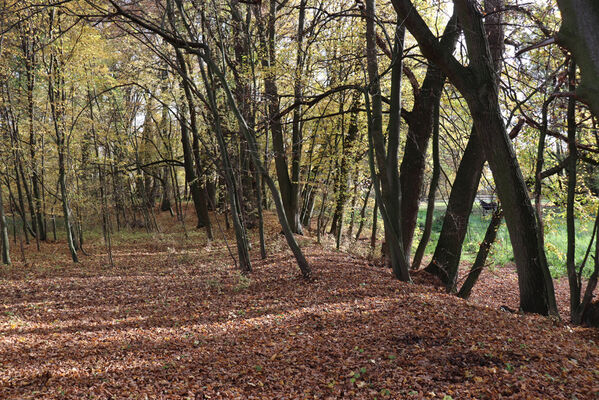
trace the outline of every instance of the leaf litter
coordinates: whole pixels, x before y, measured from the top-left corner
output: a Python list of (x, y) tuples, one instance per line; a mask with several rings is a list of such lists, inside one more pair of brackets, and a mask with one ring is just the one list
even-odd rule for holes
[[(571, 326), (548, 318), (500, 311), (501, 304), (517, 309), (517, 279), (512, 265), (483, 273), (468, 302), (442, 292), (423, 271), (414, 274), (415, 285), (394, 281), (389, 270), (377, 266), (365, 258), (323, 248), (306, 236), (302, 238), (306, 255), (314, 270), (313, 281), (303, 281), (273, 222), (269, 226), (269, 257), (265, 260), (253, 259), (253, 273), (248, 278), (235, 271), (223, 241), (206, 242), (202, 233), (190, 232), (190, 238), (182, 241), (178, 232), (150, 235), (115, 244), (115, 268), (107, 268), (102, 244), (89, 245), (88, 254), (79, 266), (70, 264), (61, 243), (44, 243), (41, 254), (28, 247), (28, 263), (17, 263), (0, 271), (0, 398), (13, 399), (390, 399), (599, 399), (599, 335), (596, 330)], [(562, 315), (567, 307), (567, 282), (555, 282)]]

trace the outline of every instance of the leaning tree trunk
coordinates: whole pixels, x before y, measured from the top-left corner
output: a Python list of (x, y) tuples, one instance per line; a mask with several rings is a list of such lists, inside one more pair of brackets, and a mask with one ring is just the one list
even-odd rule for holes
[[(417, 41), (425, 57), (441, 68), (467, 101), (473, 121), (475, 130), (480, 139), (494, 177), (503, 207), (516, 262), (519, 279), (520, 307), (523, 311), (545, 314), (558, 314), (553, 285), (542, 244), (542, 237), (521, 171), (505, 127), (499, 103), (499, 93), (496, 80), (497, 74), (492, 62), (493, 58), (477, 2), (473, 0), (454, 0), (454, 6), (463, 29), (468, 52), (469, 66), (465, 67), (451, 54), (439, 48), (438, 42), (426, 25), (410, 0), (392, 0), (395, 9)], [(485, 6), (501, 9), (496, 1), (487, 0)]]
[(476, 283), (485, 265), (486, 260), (491, 247), (495, 240), (503, 217), (503, 212), (499, 207), (494, 213), (488, 226), (483, 240), (480, 245), (476, 258), (464, 283), (457, 294), (459, 298), (468, 299), (474, 286)]
[[(438, 242), (431, 262), (426, 270), (438, 276), (447, 286), (448, 291), (455, 291), (463, 243), (467, 230), (469, 219), (478, 188), (485, 160), (484, 150), (479, 136), (473, 128), (457, 172), (450, 196)], [(486, 0), (485, 9), (489, 14), (486, 20), (485, 30), (488, 37), (488, 43), (493, 59), (493, 67), (496, 74), (496, 83), (499, 77), (504, 49), (503, 41), (504, 35), (501, 13), (494, 12), (503, 5), (503, 0)]]
[[(497, 74), (491, 62), (491, 52), (483, 24), (475, 5), (471, 0), (455, 1), (460, 20), (464, 27), (474, 78), (473, 85), (464, 94), (472, 115), (476, 133), (480, 138), (495, 180), (504, 211), (519, 276), (520, 306), (522, 310), (543, 314), (558, 314), (553, 284), (542, 245), (542, 236), (516, 156), (505, 128), (498, 98)], [(487, 3), (496, 3), (495, 8), (500, 9), (504, 1), (498, 0), (491, 2)]]
[(459, 165), (449, 198), (438, 241), (431, 261), (425, 270), (439, 277), (446, 285), (449, 291), (454, 291), (463, 243), (466, 234), (469, 219), (484, 165), (485, 159), (479, 136), (473, 130)]
[[(275, 48), (275, 36), (276, 0), (270, 0), (269, 11), (266, 29), (259, 14), (258, 20), (261, 31), (260, 39), (263, 55), (262, 64), (266, 71), (264, 75), (264, 92), (268, 105), (268, 121), (271, 134), (275, 161), (275, 167), (281, 196), (290, 227), (294, 233), (302, 233), (300, 217), (299, 182), (292, 180), (299, 171), (299, 158), (301, 154), (296, 152), (301, 149), (300, 143), (292, 142), (292, 149), (295, 153), (293, 161), (294, 172), (290, 177), (284, 141), (280, 109), (278, 89), (273, 68), (276, 61)], [(299, 131), (294, 133), (292, 139), (299, 140)]]
[[(440, 69), (433, 64), (429, 64), (422, 86), (415, 89), (414, 106), (407, 116), (408, 130), (404, 152), (400, 170), (400, 177), (402, 192), (402, 217), (403, 243), (407, 258), (409, 259), (413, 238), (418, 216), (420, 193), (418, 189), (422, 186), (426, 161), (428, 143), (434, 127), (439, 122), (434, 119), (435, 108), (440, 101), (441, 96), (446, 77)], [(439, 44), (447, 49), (453, 51), (460, 31), (457, 26), (457, 16), (454, 15), (448, 22)]]
[(299, 268), (304, 278), (311, 278), (311, 269), (304, 255), (295, 238), (287, 217), (281, 196), (274, 182), (258, 156), (258, 147), (255, 134), (248, 126), (236, 103), (230, 88), (224, 74), (218, 68), (212, 59), (209, 54), (198, 54), (200, 60), (200, 64), (206, 63), (210, 66), (212, 71), (216, 74), (222, 87), (225, 92), (228, 103), (233, 112), (248, 143), (249, 149), (249, 153), (257, 170), (261, 175), (270, 190), (276, 209), (278, 218), (288, 245), (293, 253)]
[(221, 123), (219, 112), (214, 91), (213, 72), (209, 65), (207, 74), (202, 64), (201, 71), (203, 80), (206, 87), (208, 101), (211, 111), (215, 133), (221, 157), (222, 166), (227, 189), (231, 215), (232, 216), (238, 253), (240, 268), (243, 273), (247, 273), (251, 271), (251, 262), (249, 254), (249, 244), (246, 230), (241, 217), (241, 205), (239, 201), (238, 192), (232, 166), (230, 160), (223, 133)]

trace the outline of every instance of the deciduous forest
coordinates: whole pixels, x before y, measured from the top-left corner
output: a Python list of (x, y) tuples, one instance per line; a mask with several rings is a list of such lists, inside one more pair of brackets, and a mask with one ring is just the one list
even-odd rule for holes
[(599, 3), (589, 0), (0, 0), (0, 399), (593, 399), (599, 397), (599, 174)]

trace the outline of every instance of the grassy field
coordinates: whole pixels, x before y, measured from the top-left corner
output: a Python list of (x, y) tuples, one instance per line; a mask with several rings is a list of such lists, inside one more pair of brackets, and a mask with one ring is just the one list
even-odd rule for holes
[[(557, 278), (566, 275), (566, 256), (567, 236), (565, 218), (561, 213), (557, 213), (551, 209), (547, 208), (544, 213), (545, 229), (545, 243), (546, 253), (552, 275)], [(470, 262), (474, 261), (479, 245), (483, 238), (491, 217), (490, 215), (483, 215), (480, 206), (475, 205), (469, 221), (468, 231), (464, 243), (462, 260)], [(492, 248), (488, 261), (491, 266), (504, 265), (513, 261), (513, 254), (507, 229), (504, 221), (498, 232), (496, 241)], [(583, 219), (579, 218), (576, 222), (576, 262), (578, 266), (584, 257), (593, 229), (593, 217), (589, 216)], [(433, 231), (425, 254), (431, 255), (434, 251), (445, 213), (446, 206), (444, 202), (437, 202), (434, 215)], [(423, 230), (426, 213), (426, 205), (422, 204), (418, 216), (419, 233)], [(588, 262), (583, 275), (588, 276), (592, 271), (592, 258)], [(419, 234), (415, 241), (415, 246), (418, 246)]]

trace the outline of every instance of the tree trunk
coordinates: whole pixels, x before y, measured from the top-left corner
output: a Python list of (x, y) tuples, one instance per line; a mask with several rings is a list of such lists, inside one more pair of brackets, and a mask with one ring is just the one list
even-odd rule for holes
[[(181, 84), (184, 90), (185, 97), (187, 104), (182, 101), (182, 115), (184, 116), (189, 113), (190, 126), (193, 137), (193, 146), (190, 145), (189, 132), (186, 124), (183, 122), (180, 127), (181, 131), (181, 139), (184, 156), (184, 165), (186, 181), (188, 182), (197, 218), (197, 228), (205, 227), (208, 239), (213, 240), (212, 226), (208, 211), (208, 206), (209, 200), (206, 188), (202, 187), (200, 179), (201, 175), (200, 164), (199, 134), (197, 126), (197, 117), (192, 93), (188, 81), (187, 64), (180, 49), (175, 49), (177, 61), (182, 75)], [(215, 204), (213, 199), (212, 206)]]
[(10, 247), (7, 227), (3, 203), (2, 185), (0, 183), (0, 231), (2, 258), (2, 263), (6, 265), (10, 265), (11, 263), (9, 247)]
[[(579, 309), (581, 300), (581, 286), (577, 276), (575, 254), (576, 248), (575, 215), (575, 201), (577, 178), (577, 166), (578, 156), (576, 144), (576, 134), (577, 130), (576, 121), (576, 99), (572, 96), (568, 98), (567, 119), (568, 151), (569, 151), (568, 162), (566, 169), (568, 176), (567, 195), (566, 214), (567, 240), (566, 263), (570, 293), (570, 305), (571, 321), (576, 323), (576, 317), (579, 313)], [(573, 93), (576, 88), (576, 64), (571, 60), (569, 68), (569, 91)]]
[(365, 214), (368, 203), (368, 202), (372, 188), (372, 183), (371, 183), (368, 188), (364, 201), (363, 205), (360, 212), (360, 219), (357, 232), (356, 231), (355, 241), (359, 240), (361, 233), (362, 232), (365, 220)]
[(487, 229), (483, 240), (480, 245), (476, 258), (464, 283), (458, 293), (458, 297), (465, 299), (469, 298), (472, 289), (476, 283), (484, 267), (490, 249), (496, 238), (497, 232), (500, 226), (503, 215), (502, 209), (497, 209), (493, 214), (493, 215)]
[[(66, 161), (65, 157), (67, 152), (65, 140), (65, 133), (63, 129), (64, 107), (65, 102), (64, 95), (64, 89), (60, 86), (63, 80), (62, 75), (62, 60), (59, 60), (59, 55), (62, 55), (60, 47), (57, 49), (51, 49), (50, 63), (49, 68), (48, 91), (52, 118), (56, 137), (56, 141), (58, 153), (58, 180), (63, 212), (65, 228), (68, 246), (73, 262), (78, 263), (78, 258), (72, 226), (71, 219), (71, 213), (69, 205), (66, 178)], [(60, 34), (60, 12), (53, 8), (50, 15), (51, 19), (50, 26), (51, 34), (53, 38), (55, 26)], [(58, 46), (62, 45), (59, 39)]]
[[(409, 0), (392, 0), (395, 9), (419, 44), (424, 55), (442, 69), (467, 101), (476, 131), (489, 162), (503, 207), (518, 270), (520, 295), (520, 307), (523, 311), (544, 314), (558, 314), (553, 286), (542, 243), (542, 237), (521, 171), (506, 131), (498, 99), (497, 74), (493, 65), (494, 53), (490, 49), (481, 14), (475, 0), (454, 0), (454, 6), (463, 29), (468, 52), (469, 66), (465, 68), (451, 53), (441, 50), (437, 41)], [(484, 5), (495, 10), (503, 9), (501, 0), (488, 0)], [(501, 30), (502, 24), (495, 24), (496, 29)], [(494, 12), (486, 17), (502, 13)], [(503, 39), (498, 44), (503, 45)]]
[[(411, 267), (413, 269), (417, 269), (419, 268), (431, 235), (434, 215), (436, 193), (440, 176), (441, 170), (439, 154), (439, 121), (440, 97), (438, 97), (434, 107), (433, 116), (434, 123), (433, 132), (433, 169), (428, 196), (425, 224), (422, 236), (416, 251), (414, 257)], [(416, 209), (416, 217), (417, 215), (418, 209)], [(414, 228), (412, 228), (413, 233)]]
[(439, 277), (446, 285), (449, 291), (454, 291), (463, 243), (467, 230), (468, 222), (476, 195), (485, 160), (479, 137), (473, 129), (458, 168), (449, 199), (438, 241), (431, 261), (425, 270)]
[(581, 72), (581, 81), (576, 90), (576, 94), (581, 100), (589, 105), (594, 115), (599, 119), (599, 28), (599, 5), (596, 0), (558, 0), (557, 3), (560, 9), (562, 17), (562, 23), (557, 38), (559, 43), (566, 47), (572, 52)]
[(170, 169), (169, 165), (162, 168), (162, 181), (161, 179), (162, 187), (162, 196), (160, 206), (160, 210), (164, 212), (165, 211), (169, 211), (172, 217), (173, 213), (171, 201), (171, 193), (172, 187)]
[[(400, 177), (402, 192), (402, 225), (403, 243), (407, 258), (409, 259), (413, 241), (413, 237), (417, 221), (420, 197), (420, 189), (423, 180), (428, 143), (432, 133), (434, 125), (439, 123), (434, 119), (435, 109), (439, 103), (446, 77), (434, 64), (430, 64), (427, 69), (426, 75), (421, 88), (414, 94), (414, 105), (407, 119), (408, 125), (408, 130), (402, 163), (400, 169)], [(457, 16), (454, 16), (448, 21), (439, 45), (453, 52), (460, 31), (457, 26)], [(412, 266), (420, 264), (413, 262)]]
[(223, 167), (223, 174), (225, 178), (229, 201), (231, 214), (233, 221), (239, 260), (239, 267), (243, 273), (248, 273), (252, 270), (249, 252), (249, 247), (246, 229), (241, 218), (241, 206), (239, 202), (238, 193), (234, 176), (222, 130), (220, 117), (214, 90), (213, 73), (209, 65), (207, 74), (202, 64), (201, 69), (202, 77), (207, 90), (207, 96), (211, 110), (216, 137)]
[[(389, 247), (390, 259), (390, 264), (396, 278), (405, 281), (410, 281), (409, 267), (403, 246), (401, 219), (401, 190), (399, 176), (398, 153), (400, 127), (402, 58), (404, 34), (403, 24), (398, 20), (396, 30), (393, 54), (391, 80), (390, 112), (388, 127), (388, 137), (386, 141), (383, 134), (382, 111), (382, 95), (379, 81), (375, 22), (376, 16), (374, 0), (366, 0), (366, 47), (367, 69), (370, 86), (369, 94), (366, 98), (369, 123), (368, 129), (369, 137), (369, 162), (376, 195), (379, 200), (379, 204), (385, 227), (385, 237)], [(380, 178), (380, 184), (375, 167), (375, 156)], [(370, 104), (370, 96), (372, 100), (372, 108)]]
[(344, 209), (348, 194), (348, 185), (349, 163), (355, 158), (353, 148), (358, 132), (358, 117), (359, 93), (355, 97), (352, 103), (352, 111), (350, 119), (350, 124), (348, 130), (347, 137), (343, 138), (341, 163), (339, 167), (336, 189), (336, 203), (331, 226), (330, 233), (338, 237), (340, 234)]
[[(480, 138), (495, 180), (504, 211), (516, 262), (519, 277), (520, 307), (523, 311), (544, 314), (558, 314), (553, 286), (542, 243), (542, 236), (517, 159), (506, 131), (498, 101), (498, 90), (496, 80), (496, 73), (491, 62), (489, 46), (482, 23), (474, 3), (470, 0), (455, 1), (460, 20), (464, 27), (471, 63), (470, 67), (473, 72), (474, 83), (464, 94), (469, 106), (474, 122), (476, 134)], [(502, 0), (497, 0), (496, 8), (501, 9)]]
[[(281, 119), (280, 115), (279, 98), (276, 76), (273, 70), (276, 64), (275, 41), (276, 0), (270, 0), (269, 12), (265, 29), (260, 15), (257, 17), (262, 31), (260, 37), (261, 45), (263, 53), (262, 64), (266, 71), (264, 75), (264, 93), (268, 103), (268, 114), (269, 128), (272, 135), (272, 140), (275, 159), (275, 166), (281, 197), (289, 224), (294, 233), (302, 233), (302, 228), (300, 220), (299, 181), (292, 181), (292, 177), (299, 173), (299, 161), (301, 146), (298, 142), (292, 142), (293, 160), (293, 173), (290, 177), (288, 166)], [(292, 139), (299, 140), (299, 132), (295, 132)]]

